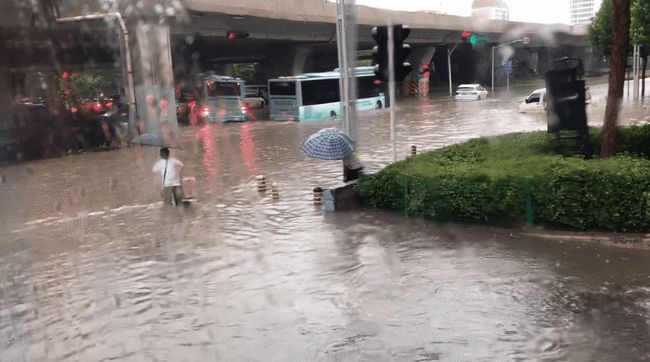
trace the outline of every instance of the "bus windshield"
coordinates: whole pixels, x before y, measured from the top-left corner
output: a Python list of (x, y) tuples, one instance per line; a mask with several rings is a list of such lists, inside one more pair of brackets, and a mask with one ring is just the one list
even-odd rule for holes
[(240, 96), (240, 83), (236, 82), (218, 82), (210, 80), (206, 81), (207, 93), (208, 97), (227, 96), (232, 96), (236, 97)]
[(296, 92), (295, 81), (274, 81), (269, 83), (269, 94), (276, 96), (278, 95), (283, 96), (295, 96)]

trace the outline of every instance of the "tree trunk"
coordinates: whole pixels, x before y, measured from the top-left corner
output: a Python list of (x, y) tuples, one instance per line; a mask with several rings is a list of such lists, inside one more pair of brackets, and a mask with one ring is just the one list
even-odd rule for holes
[(623, 95), (625, 74), (626, 52), (629, 40), (630, 20), (630, 0), (613, 0), (614, 9), (613, 14), (613, 35), (612, 39), (610, 60), (608, 94), (603, 127), (602, 134), (601, 157), (610, 157), (615, 154), (617, 147), (617, 125), (619, 109)]

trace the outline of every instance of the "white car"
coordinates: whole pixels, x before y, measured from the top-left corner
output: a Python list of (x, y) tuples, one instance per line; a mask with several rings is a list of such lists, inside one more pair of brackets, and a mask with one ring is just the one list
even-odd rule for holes
[(546, 111), (546, 88), (542, 88), (535, 90), (526, 98), (524, 102), (519, 105), (519, 113), (542, 113)]
[(245, 93), (244, 96), (244, 103), (250, 108), (263, 108), (265, 104), (265, 103), (264, 99), (258, 96), (254, 93)]
[(459, 101), (472, 100), (479, 100), (488, 98), (488, 93), (486, 89), (479, 84), (461, 84), (457, 89), (456, 93), (455, 100)]
[[(547, 102), (548, 98), (546, 92), (546, 88), (543, 88), (534, 90), (518, 107), (520, 113), (542, 113), (546, 112), (547, 108)], [(586, 105), (589, 105), (591, 98), (589, 87), (585, 87), (585, 101)]]

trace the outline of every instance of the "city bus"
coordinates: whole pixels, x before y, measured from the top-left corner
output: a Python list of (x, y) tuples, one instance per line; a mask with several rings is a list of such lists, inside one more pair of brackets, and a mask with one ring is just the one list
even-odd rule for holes
[[(336, 70), (331, 72), (309, 73), (294, 76), (282, 77), (269, 80), (270, 120), (314, 121), (334, 118), (341, 114), (341, 109), (339, 85), (340, 72)], [(385, 104), (385, 98), (379, 87), (374, 82), (374, 74), (373, 67), (357, 67), (355, 74), (357, 81), (357, 91), (356, 110), (361, 111), (382, 108)]]
[(244, 121), (248, 120), (247, 110), (243, 100), (242, 89), (244, 89), (244, 81), (240, 79), (227, 76), (212, 75), (202, 76), (201, 83), (201, 103), (200, 114), (203, 119), (210, 122), (225, 121)]

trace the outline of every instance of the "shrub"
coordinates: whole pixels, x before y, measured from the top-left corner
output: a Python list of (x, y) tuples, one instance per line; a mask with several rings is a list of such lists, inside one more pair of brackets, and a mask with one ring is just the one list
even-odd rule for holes
[[(582, 229), (594, 228), (613, 230), (650, 230), (650, 160), (644, 158), (650, 154), (650, 126), (623, 128), (619, 134), (621, 154), (609, 159), (596, 158), (588, 160), (578, 157), (564, 157), (552, 154), (555, 144), (554, 136), (541, 132), (512, 134), (491, 138), (480, 138), (413, 157), (391, 165), (378, 173), (361, 179), (357, 188), (366, 203), (375, 207), (404, 209), (405, 205), (409, 214), (441, 219), (458, 219), (479, 222), (519, 222), (524, 220), (527, 193), (524, 184), (526, 176), (531, 178), (533, 186), (530, 194), (537, 222), (548, 223)], [(599, 144), (599, 130), (592, 130), (592, 138)], [(404, 176), (408, 177), (408, 185), (404, 185)]]

